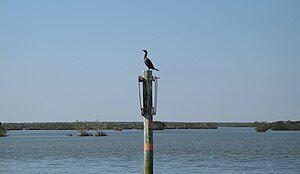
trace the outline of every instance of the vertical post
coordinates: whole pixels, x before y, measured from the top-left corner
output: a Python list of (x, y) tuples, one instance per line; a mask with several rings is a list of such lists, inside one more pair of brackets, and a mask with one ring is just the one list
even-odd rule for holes
[(153, 125), (152, 106), (152, 71), (150, 70), (146, 70), (148, 71), (144, 71), (143, 78), (144, 78), (143, 83), (143, 96), (144, 116), (144, 174), (153, 174)]

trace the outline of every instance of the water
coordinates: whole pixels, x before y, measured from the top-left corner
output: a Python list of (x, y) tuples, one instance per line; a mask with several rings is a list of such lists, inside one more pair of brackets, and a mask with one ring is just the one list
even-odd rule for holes
[[(220, 128), (209, 130), (174, 130), (154, 131), (154, 173), (163, 174), (201, 173), (248, 174), (255, 174), (259, 173), (268, 174), (300, 174), (300, 132), (296, 132), (280, 131), (282, 132), (271, 131), (264, 133), (256, 133), (253, 128)], [(70, 174), (122, 173), (123, 174), (138, 174), (143, 173), (143, 131), (137, 130), (130, 130), (126, 131), (104, 131), (109, 135), (106, 137), (72, 137), (66, 136), (66, 132), (76, 134), (76, 131), (8, 131), (8, 137), (0, 138), (0, 174), (38, 174), (42, 173), (55, 174), (59, 173)]]

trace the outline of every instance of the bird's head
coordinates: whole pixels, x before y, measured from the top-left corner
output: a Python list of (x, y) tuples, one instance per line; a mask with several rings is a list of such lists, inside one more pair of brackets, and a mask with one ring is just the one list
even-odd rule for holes
[(141, 50), (146, 54), (147, 54), (147, 50)]

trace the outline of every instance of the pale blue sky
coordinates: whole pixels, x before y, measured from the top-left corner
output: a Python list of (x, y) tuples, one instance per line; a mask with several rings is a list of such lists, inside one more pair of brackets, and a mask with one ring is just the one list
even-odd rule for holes
[(256, 121), (300, 120), (300, 1), (284, 0), (251, 0), (247, 1), (231, 0), (157, 1), (125, 0), (95, 1), (58, 0), (44, 1), (28, 1), (0, 0), (0, 122), (11, 122), (96, 120), (105, 121), (142, 121), (139, 111), (138, 101), (137, 78), (145, 68), (142, 49), (147, 49), (154, 64), (161, 71), (153, 73), (161, 78), (159, 82), (158, 114), (153, 119), (167, 121)]

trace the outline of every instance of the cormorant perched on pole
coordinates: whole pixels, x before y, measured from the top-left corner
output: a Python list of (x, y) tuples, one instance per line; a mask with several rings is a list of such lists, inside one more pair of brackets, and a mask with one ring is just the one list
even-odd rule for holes
[(160, 71), (154, 67), (151, 61), (147, 56), (148, 52), (147, 54), (147, 50), (141, 50), (144, 51), (145, 55), (144, 56), (144, 62), (147, 67), (149, 68), (147, 69), (152, 69), (158, 71)]

